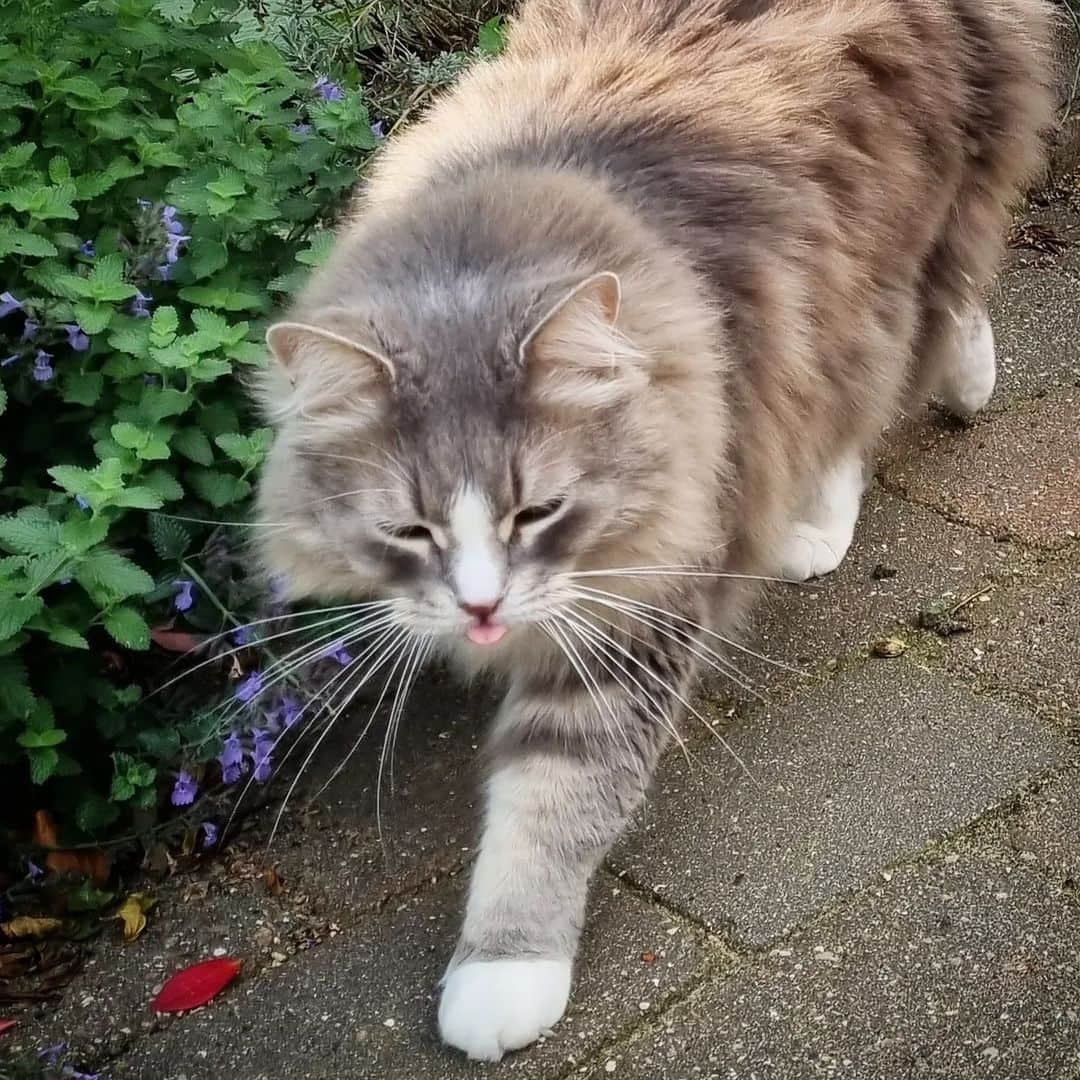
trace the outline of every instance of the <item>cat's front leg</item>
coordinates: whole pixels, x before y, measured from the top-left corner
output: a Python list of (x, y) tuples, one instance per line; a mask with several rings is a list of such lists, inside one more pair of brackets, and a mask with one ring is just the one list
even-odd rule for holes
[[(493, 739), (495, 766), (489, 782), (485, 827), (473, 874), (461, 939), (443, 982), (438, 1024), (444, 1040), (476, 1059), (497, 1060), (506, 1052), (532, 1043), (560, 1019), (569, 999), (572, 967), (583, 922), (589, 878), (642, 799), (677, 706), (676, 699), (624, 657), (621, 685), (597, 675), (599, 696), (606, 702), (602, 710), (585, 690), (563, 689), (540, 694), (515, 691), (504, 705)], [(685, 694), (690, 664), (665, 657), (659, 669), (679, 695)], [(645, 690), (633, 697), (624, 690), (633, 685), (629, 671)]]

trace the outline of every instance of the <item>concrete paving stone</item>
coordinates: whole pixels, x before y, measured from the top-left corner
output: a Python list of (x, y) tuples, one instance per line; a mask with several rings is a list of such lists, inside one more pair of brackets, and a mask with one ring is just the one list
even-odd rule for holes
[[(913, 622), (924, 605), (942, 599), (962, 600), (1001, 572), (1010, 548), (974, 531), (951, 523), (926, 508), (904, 502), (875, 486), (867, 493), (852, 549), (837, 573), (809, 586), (778, 586), (759, 608), (752, 645), (770, 658), (810, 668), (864, 646), (899, 622)], [(735, 661), (761, 680), (775, 681), (779, 674), (740, 656)]]
[(1054, 887), (1030, 869), (992, 853), (953, 853), (936, 865), (912, 865), (768, 954), (761, 962), (709, 986), (666, 1014), (657, 1026), (600, 1054), (582, 1076), (687, 1080), (803, 1080), (810, 1077), (891, 1078), (937, 1077), (952, 1080), (1072, 1080), (1080, 1063), (1080, 910), (1071, 894)]
[(1009, 823), (1008, 839), (1024, 858), (1032, 856), (1048, 867), (1072, 880), (1074, 885), (1080, 881), (1080, 773), (1072, 771), (1042, 786), (1037, 795), (1025, 801), (1017, 817)]
[(945, 655), (947, 665), (968, 679), (987, 687), (1000, 687), (1021, 693), (1036, 704), (1037, 709), (1068, 723), (1080, 723), (1080, 583), (1074, 558), (1067, 556), (1062, 563), (1046, 566), (1032, 565), (1014, 579), (1010, 586), (995, 592), (988, 603), (970, 607), (968, 617), (973, 627), (973, 633), (948, 639)]
[[(666, 760), (641, 823), (613, 854), (611, 866), (736, 942), (761, 946), (873, 877), (879, 869), (970, 822), (1033, 777), (1049, 770), (1067, 751), (1067, 742), (1025, 713), (981, 696), (902, 659), (868, 661), (840, 673), (781, 706), (770, 706), (724, 733), (732, 753), (715, 743), (695, 744), (691, 766), (675, 751)], [(731, 754), (738, 756), (755, 779), (749, 779)]]
[[(492, 1075), (491, 1066), (471, 1065), (439, 1044), (435, 1031), (436, 985), (453, 948), (463, 900), (461, 880), (432, 894), (407, 901), (311, 952), (303, 965), (288, 965), (238, 985), (209, 1008), (180, 1018), (109, 1065), (110, 1079), (215, 1080), (226, 1075), (234, 1080), (366, 1080), (448, 1080), (456, 1076)], [(712, 951), (693, 928), (627, 890), (605, 873), (596, 884), (570, 1012), (554, 1033), (533, 1049), (509, 1057), (499, 1074), (544, 1077), (560, 1074), (568, 1063), (585, 1060), (598, 1047), (661, 1006), (706, 969)]]
[(1065, 546), (1080, 536), (1080, 485), (1077, 481), (1076, 464), (1080, 457), (1080, 426), (1076, 421), (1080, 389), (1062, 389), (1031, 405), (976, 425), (953, 437), (941, 436), (933, 453), (911, 452), (885, 468), (886, 485), (916, 501), (939, 509), (950, 517), (1002, 537), (1012, 537), (1047, 550)]
[(989, 309), (995, 333), (998, 364), (998, 385), (989, 407), (989, 413), (1001, 412), (1021, 400), (1039, 396), (1059, 387), (1076, 386), (1080, 381), (1080, 335), (1075, 331), (1080, 324), (1080, 280), (1072, 263), (1080, 259), (1080, 215), (1054, 207), (1034, 211), (1023, 219), (1040, 228), (1050, 229), (1055, 237), (1075, 247), (1055, 255), (1040, 255), (1030, 250), (1013, 251), (1010, 263), (999, 277), (989, 298)]

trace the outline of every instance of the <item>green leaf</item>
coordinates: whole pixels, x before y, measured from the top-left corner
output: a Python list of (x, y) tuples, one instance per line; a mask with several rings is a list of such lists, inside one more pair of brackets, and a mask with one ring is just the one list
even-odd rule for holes
[(220, 435), (213, 441), (225, 452), (227, 456), (249, 470), (253, 469), (261, 463), (269, 449), (272, 441), (272, 433), (269, 428), (255, 430), (251, 435), (227, 434)]
[(83, 517), (71, 517), (59, 529), (59, 541), (67, 551), (80, 554), (104, 541), (108, 532), (108, 522), (103, 518)]
[(68, 911), (74, 913), (99, 911), (111, 904), (117, 898), (115, 893), (96, 888), (90, 880), (86, 880), (67, 894), (66, 906)]
[(206, 469), (192, 469), (187, 476), (193, 489), (214, 508), (221, 508), (241, 501), (251, 494), (252, 487), (249, 482), (228, 474)]
[(67, 739), (67, 733), (60, 729), (52, 728), (43, 731), (28, 729), (19, 736), (16, 741), (26, 749), (36, 749), (59, 745)]
[(17, 719), (22, 719), (34, 708), (35, 700), (29, 688), (26, 670), (22, 661), (18, 657), (10, 656), (0, 658), (0, 710), (8, 715)]
[(55, 184), (71, 180), (72, 176), (71, 168), (68, 159), (58, 154), (50, 160), (48, 164), (48, 172), (50, 180)]
[(11, 254), (32, 257), (46, 257), (58, 255), (58, 250), (55, 244), (47, 238), (31, 231), (14, 225), (7, 221), (0, 221), (0, 258)]
[[(54, 466), (47, 470), (49, 474), (57, 484), (72, 495), (84, 495), (93, 490), (99, 485), (94, 471), (75, 466)], [(0, 541), (2, 541), (2, 533), (0, 533)]]
[(8, 550), (17, 554), (43, 554), (53, 552), (60, 548), (59, 532), (60, 526), (42, 511), (30, 508), (8, 517), (0, 519), (0, 545)]
[(140, 402), (140, 411), (154, 423), (172, 416), (180, 415), (189, 409), (194, 401), (193, 395), (170, 388), (145, 392)]
[(146, 446), (150, 439), (150, 433), (130, 423), (121, 422), (112, 425), (111, 432), (113, 439), (121, 446), (127, 449), (138, 450)]
[(229, 259), (229, 252), (225, 244), (207, 239), (196, 238), (193, 242), (186, 264), (193, 278), (198, 280), (211, 276), (228, 265)]
[(84, 300), (78, 300), (73, 307), (76, 320), (85, 332), (92, 335), (103, 333), (110, 325), (115, 315), (115, 309), (111, 304), (103, 302)]
[(150, 510), (156, 510), (161, 508), (163, 504), (162, 496), (152, 488), (144, 486), (138, 486), (129, 488), (117, 493), (111, 500), (114, 505), (128, 508)]
[(477, 43), (481, 52), (489, 57), (499, 54), (503, 49), (505, 42), (504, 17), (498, 14), (484, 23), (479, 30)]
[(179, 500), (183, 498), (185, 493), (181, 484), (168, 472), (162, 468), (156, 468), (145, 474), (143, 478), (144, 483), (166, 502)]
[(27, 750), (30, 766), (31, 781), (36, 785), (44, 784), (55, 772), (60, 760), (58, 752), (50, 747), (39, 749)]
[(101, 302), (115, 303), (134, 297), (138, 290), (132, 285), (124, 281), (124, 258), (119, 254), (113, 253), (98, 258), (87, 280), (88, 298)]
[(184, 556), (190, 548), (192, 541), (191, 535), (181, 523), (173, 519), (152, 513), (149, 518), (149, 531), (151, 542), (158, 556), (165, 560), (178, 560)]
[(295, 261), (313, 267), (321, 266), (327, 259), (335, 246), (335, 234), (330, 230), (323, 230), (312, 235), (309, 239), (309, 243), (307, 248), (297, 253)]
[(103, 589), (118, 599), (149, 593), (154, 586), (153, 578), (128, 558), (110, 549), (101, 548), (88, 553), (75, 569), (74, 577), (81, 584)]
[(193, 304), (230, 311), (249, 311), (260, 312), (264, 310), (266, 305), (265, 299), (260, 295), (226, 286), (189, 286), (180, 290), (180, 298)]
[(207, 436), (200, 428), (192, 427), (178, 429), (173, 435), (170, 441), (173, 449), (188, 459), (201, 465), (208, 466), (212, 464), (214, 460), (213, 450)]
[(169, 344), (175, 336), (179, 326), (179, 318), (174, 307), (170, 306), (162, 306), (155, 311), (152, 317), (150, 327), (150, 340), (153, 345), (162, 346)]
[(65, 402), (89, 407), (97, 403), (101, 396), (104, 388), (104, 379), (101, 373), (95, 371), (89, 372), (74, 371), (64, 375), (62, 397)]
[(133, 607), (117, 607), (106, 613), (104, 620), (105, 628), (118, 643), (127, 648), (141, 650), (149, 648), (151, 639), (149, 626), (143, 618)]
[(120, 814), (120, 810), (107, 799), (96, 792), (89, 792), (80, 802), (76, 810), (76, 823), (82, 831), (92, 834), (107, 827), (115, 822)]
[(19, 631), (26, 623), (43, 609), (45, 603), (40, 596), (20, 597), (5, 595), (0, 595), (0, 641), (9, 638)]

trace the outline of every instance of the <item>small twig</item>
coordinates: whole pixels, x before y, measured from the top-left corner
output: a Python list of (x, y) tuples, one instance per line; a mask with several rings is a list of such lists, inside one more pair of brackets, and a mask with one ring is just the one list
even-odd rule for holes
[(986, 586), (977, 592), (972, 594), (961, 601), (947, 612), (948, 617), (954, 616), (962, 610), (993, 590), (995, 585), (991, 584)]

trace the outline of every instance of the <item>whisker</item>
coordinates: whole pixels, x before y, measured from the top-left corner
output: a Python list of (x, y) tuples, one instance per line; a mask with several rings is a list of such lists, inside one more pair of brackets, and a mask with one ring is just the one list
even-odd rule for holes
[(152, 697), (206, 666), (249, 649), (261, 646), (269, 642), (309, 630), (316, 630), (333, 623), (340, 623), (350, 618), (355, 611), (372, 607), (389, 605), (394, 601), (379, 601), (369, 604), (346, 605), (306, 612), (267, 617), (234, 627), (200, 641), (199, 648), (205, 648), (239, 630), (249, 629), (255, 626), (308, 615), (343, 612), (334, 618), (328, 618), (311, 625), (296, 627), (262, 638), (258, 638), (246, 644), (218, 653), (195, 665), (150, 692), (142, 700)]
[[(669, 717), (665, 716), (663, 707), (635, 676), (612, 654), (605, 634), (582, 625), (582, 619), (567, 612), (560, 615), (567, 626), (632, 699), (642, 704), (635, 694), (630, 691), (624, 682), (611, 667), (608, 661), (617, 665), (620, 671), (624, 673), (645, 696), (654, 709), (654, 717), (673, 737), (688, 764), (692, 766), (692, 761), (684, 740), (676, 727)], [(597, 647), (604, 650), (603, 656), (597, 652)]]
[(544, 621), (539, 624), (560, 647), (581, 681), (597, 709), (609, 735), (613, 735), (612, 725), (621, 735), (627, 750), (633, 753), (624, 727), (619, 722), (610, 703), (601, 691), (599, 685), (566, 635), (558, 631), (550, 621)]
[(810, 674), (801, 668), (771, 658), (720, 634), (706, 626), (686, 617), (640, 600), (634, 599), (586, 586), (580, 586), (579, 591), (598, 596), (610, 597), (630, 605), (644, 608), (689, 625), (714, 638), (727, 646), (769, 665), (806, 678), (811, 678)]
[(383, 841), (382, 820), (382, 778), (385, 764), (389, 756), (391, 768), (391, 794), (393, 794), (393, 752), (396, 745), (396, 735), (406, 700), (410, 692), (421, 662), (426, 654), (427, 640), (418, 637), (413, 643), (403, 668), (403, 674), (397, 685), (386, 732), (380, 753), (376, 784), (376, 813), (377, 831), (381, 845)]
[[(731, 661), (700, 641), (694, 641), (687, 632), (656, 617), (619, 604), (596, 597), (578, 594), (587, 602), (601, 605), (619, 612), (670, 639), (757, 699), (763, 701), (764, 697), (742, 677), (742, 673)], [(620, 629), (617, 625), (597, 614), (597, 618)]]
[(738, 765), (748, 778), (756, 787), (761, 788), (760, 784), (741, 759), (722, 736), (718, 733), (701, 713), (677, 690), (658, 675), (649, 667), (617, 642), (612, 641), (612, 645), (622, 654), (662, 687), (692, 715), (701, 722), (705, 729), (719, 742)]
[[(322, 731), (314, 743), (289, 786), (275, 820), (267, 845), (267, 851), (276, 837), (283, 815), (299, 781), (316, 753), (336, 723), (342, 712), (349, 704), (357, 692), (382, 665), (386, 657), (392, 653), (411, 633), (406, 629), (400, 628), (398, 633), (375, 662), (364, 671), (359, 681), (351, 687), (350, 692), (337, 707), (330, 716)], [(355, 666), (355, 660), (349, 667)]]
[(647, 566), (641, 567), (607, 568), (601, 570), (564, 572), (561, 576), (569, 579), (600, 577), (640, 577), (659, 576), (744, 580), (803, 586), (811, 588), (822, 588), (822, 586), (807, 582), (798, 582), (778, 577), (703, 570), (699, 567), (687, 566)]

